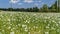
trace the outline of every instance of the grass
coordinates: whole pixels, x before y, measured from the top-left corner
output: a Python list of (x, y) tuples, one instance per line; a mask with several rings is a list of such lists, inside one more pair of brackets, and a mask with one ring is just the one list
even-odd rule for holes
[(60, 34), (60, 13), (35, 13), (31, 12), (33, 13), (29, 12), (0, 12), (0, 34)]

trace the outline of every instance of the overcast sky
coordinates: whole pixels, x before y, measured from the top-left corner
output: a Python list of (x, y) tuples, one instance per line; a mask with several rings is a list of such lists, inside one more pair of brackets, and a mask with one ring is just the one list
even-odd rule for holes
[(11, 7), (11, 3), (12, 5), (12, 7), (15, 8), (27, 8), (36, 6), (41, 7), (44, 5), (42, 4), (48, 4), (46, 5), (50, 6), (55, 3), (56, 0), (0, 0), (0, 8), (7, 8)]

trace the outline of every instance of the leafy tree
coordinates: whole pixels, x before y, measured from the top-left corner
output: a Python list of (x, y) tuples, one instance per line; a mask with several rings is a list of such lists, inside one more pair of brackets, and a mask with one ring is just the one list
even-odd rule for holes
[(58, 10), (60, 13), (60, 0), (58, 0)]
[(25, 10), (28, 12), (31, 10), (28, 8)]
[(57, 1), (50, 7), (51, 11), (52, 12), (58, 12), (58, 5)]
[(39, 11), (38, 7), (33, 7), (33, 12), (38, 12)]
[(13, 8), (9, 8), (6, 10), (10, 11), (13, 11)]
[(42, 8), (41, 8), (43, 12), (48, 12), (48, 7), (45, 3)]

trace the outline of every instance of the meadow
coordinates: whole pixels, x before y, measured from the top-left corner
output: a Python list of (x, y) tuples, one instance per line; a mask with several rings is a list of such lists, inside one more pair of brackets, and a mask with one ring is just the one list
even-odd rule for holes
[(0, 34), (60, 34), (60, 13), (42, 13), (28, 12), (0, 12)]

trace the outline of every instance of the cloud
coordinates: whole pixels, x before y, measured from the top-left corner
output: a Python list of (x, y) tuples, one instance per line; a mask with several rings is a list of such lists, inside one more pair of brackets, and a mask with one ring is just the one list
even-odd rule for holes
[(40, 4), (36, 3), (35, 2), (34, 6), (38, 6)]
[(37, 2), (41, 2), (43, 1), (39, 1)]
[(10, 3), (14, 3), (14, 4), (20, 1), (21, 0), (10, 0)]
[(28, 3), (32, 3), (34, 1), (32, 0), (24, 0), (24, 2)]
[(43, 2), (40, 0), (35, 0), (37, 1), (31, 0), (25, 0), (23, 1), (27, 3), (38, 2)]
[(18, 5), (22, 5), (24, 3), (18, 3)]

